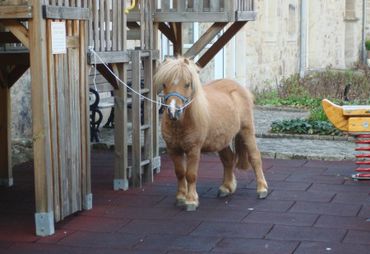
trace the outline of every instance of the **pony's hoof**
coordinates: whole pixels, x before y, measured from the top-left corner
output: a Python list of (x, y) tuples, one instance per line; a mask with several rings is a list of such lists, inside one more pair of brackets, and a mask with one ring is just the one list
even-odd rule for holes
[(267, 196), (268, 195), (268, 191), (266, 190), (264, 191), (258, 192), (258, 198), (261, 199), (265, 199)]
[(176, 199), (176, 206), (179, 207), (184, 207), (186, 204), (186, 200), (184, 199)]
[(232, 195), (235, 190), (234, 191), (230, 191), (229, 189), (222, 185), (221, 187), (220, 185), (217, 195), (217, 197), (222, 198), (227, 197), (231, 195)]
[(224, 198), (230, 196), (231, 194), (230, 192), (222, 190), (223, 189), (219, 189), (217, 195), (218, 198)]
[(186, 203), (185, 205), (186, 211), (196, 211), (196, 210), (198, 207), (200, 205), (194, 202), (190, 203)]

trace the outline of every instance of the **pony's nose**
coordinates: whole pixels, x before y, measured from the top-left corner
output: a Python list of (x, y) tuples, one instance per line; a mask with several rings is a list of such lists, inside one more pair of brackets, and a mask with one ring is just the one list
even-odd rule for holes
[(182, 112), (182, 110), (181, 109), (171, 110), (169, 107), (168, 112), (169, 119), (175, 121), (180, 119)]

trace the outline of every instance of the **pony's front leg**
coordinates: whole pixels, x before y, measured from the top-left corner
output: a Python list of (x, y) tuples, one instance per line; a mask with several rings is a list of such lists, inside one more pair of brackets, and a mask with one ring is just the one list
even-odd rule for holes
[(200, 157), (200, 149), (195, 149), (187, 153), (187, 165), (186, 178), (188, 186), (188, 192), (186, 198), (186, 203), (185, 201), (187, 211), (195, 211), (199, 205), (199, 198), (196, 189), (196, 183), (198, 172)]
[(186, 167), (185, 154), (182, 152), (176, 151), (178, 152), (170, 151), (169, 150), (169, 154), (174, 163), (175, 171), (176, 176), (178, 181), (178, 188), (176, 196), (176, 205), (179, 206), (185, 206), (186, 196), (188, 191), (187, 190), (186, 171)]

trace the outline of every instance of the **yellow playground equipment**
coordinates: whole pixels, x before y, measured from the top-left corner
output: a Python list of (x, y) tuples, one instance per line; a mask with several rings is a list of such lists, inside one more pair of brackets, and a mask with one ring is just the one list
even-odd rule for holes
[(358, 180), (370, 180), (370, 105), (361, 105), (341, 106), (337, 105), (326, 99), (321, 101), (323, 108), (328, 118), (335, 127), (340, 130), (347, 132), (355, 137), (356, 142), (357, 146), (355, 150), (359, 152), (356, 155), (356, 163), (359, 167), (356, 169), (356, 173), (352, 175), (352, 178)]

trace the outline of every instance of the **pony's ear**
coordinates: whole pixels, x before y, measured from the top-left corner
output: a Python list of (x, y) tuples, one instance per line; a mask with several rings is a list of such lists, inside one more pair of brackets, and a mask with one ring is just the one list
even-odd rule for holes
[(190, 62), (188, 58), (184, 58), (184, 63), (188, 65), (189, 65)]

